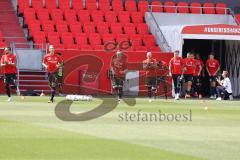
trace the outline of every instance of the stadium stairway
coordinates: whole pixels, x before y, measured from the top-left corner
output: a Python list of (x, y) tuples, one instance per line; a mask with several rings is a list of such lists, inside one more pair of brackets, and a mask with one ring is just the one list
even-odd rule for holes
[(33, 91), (35, 92), (40, 93), (42, 92), (46, 94), (50, 93), (50, 89), (48, 85), (48, 80), (46, 78), (46, 72), (44, 71), (33, 71), (21, 70), (19, 74), (19, 88), (21, 92), (21, 93), (25, 93), (31, 91), (31, 92)]
[(11, 0), (1, 0), (0, 3), (0, 30), (3, 34), (3, 38), (5, 41), (6, 45), (8, 45), (9, 46), (11, 42), (20, 43), (28, 43), (23, 30), (21, 26), (16, 13), (13, 7), (12, 2)]

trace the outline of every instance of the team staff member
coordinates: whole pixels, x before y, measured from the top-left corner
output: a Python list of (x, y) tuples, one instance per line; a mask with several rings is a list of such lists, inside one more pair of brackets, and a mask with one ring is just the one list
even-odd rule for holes
[(196, 66), (196, 62), (192, 53), (188, 52), (190, 53), (187, 53), (187, 57), (183, 59), (184, 69), (183, 68), (184, 72), (184, 78), (185, 82), (186, 90), (185, 98), (190, 98), (191, 96), (191, 92), (193, 79), (193, 75), (195, 71)]
[(202, 60), (199, 54), (196, 54), (195, 56), (196, 66), (195, 73), (194, 71), (193, 77), (195, 92), (195, 96), (199, 96), (197, 97), (201, 99), (202, 97), (201, 87), (202, 85), (202, 75), (203, 75), (202, 73), (204, 65)]
[(146, 54), (147, 59), (143, 61), (143, 68), (146, 72), (146, 81), (147, 89), (149, 100), (149, 102), (152, 102), (152, 92), (156, 93), (157, 81), (156, 69), (157, 67), (157, 60), (152, 58), (152, 54), (151, 52), (147, 52), (147, 56)]
[(8, 101), (9, 101), (13, 100), (11, 99), (10, 84), (11, 82), (13, 85), (13, 89), (16, 89), (17, 94), (20, 95), (19, 89), (16, 82), (17, 67), (16, 66), (16, 55), (12, 54), (10, 50), (12, 49), (8, 47), (6, 48), (4, 48), (4, 54), (1, 58), (1, 67), (3, 67), (4, 76), (5, 90), (8, 97)]
[[(167, 63), (166, 62), (162, 60), (158, 60), (157, 65), (156, 71), (157, 77), (157, 89), (159, 86), (161, 82), (164, 86), (164, 91), (166, 100), (167, 98), (167, 76), (169, 72)], [(158, 88), (156, 91), (156, 95), (157, 93)]]
[(51, 96), (49, 101), (47, 102), (49, 103), (53, 103), (56, 90), (57, 84), (58, 83), (57, 80), (58, 80), (56, 76), (57, 73), (59, 68), (62, 64), (63, 62), (62, 58), (58, 55), (54, 53), (54, 49), (53, 45), (50, 45), (49, 48), (49, 52), (48, 54), (44, 56), (43, 61), (43, 65), (46, 69), (48, 73), (48, 77), (49, 85), (51, 89)]
[(113, 90), (114, 88), (117, 93), (118, 97), (118, 102), (120, 102), (122, 98), (123, 94), (123, 85), (125, 77), (126, 74), (128, 70), (127, 69), (127, 64), (126, 59), (122, 51), (118, 51), (117, 50), (115, 58), (114, 56), (111, 63), (111, 71), (113, 75)]
[(179, 52), (178, 50), (174, 52), (174, 57), (170, 60), (169, 65), (169, 75), (172, 76), (173, 81), (174, 83), (175, 99), (176, 100), (180, 99), (179, 98), (180, 92), (180, 82), (181, 84), (180, 80), (183, 73), (183, 61), (181, 57), (179, 57)]
[(218, 98), (215, 100), (222, 100), (222, 98), (225, 100), (229, 100), (227, 99), (233, 100), (232, 91), (232, 89), (231, 82), (229, 78), (229, 73), (227, 71), (223, 71), (222, 75), (223, 79), (221, 82), (218, 78), (217, 81), (219, 85), (218, 87), (217, 85), (216, 91), (217, 89)]
[(212, 52), (209, 56), (209, 58), (206, 63), (206, 69), (209, 76), (210, 86), (210, 96), (211, 94), (210, 98), (215, 99), (216, 97), (216, 86), (217, 74), (220, 69), (220, 64), (218, 60), (214, 58), (214, 54)]

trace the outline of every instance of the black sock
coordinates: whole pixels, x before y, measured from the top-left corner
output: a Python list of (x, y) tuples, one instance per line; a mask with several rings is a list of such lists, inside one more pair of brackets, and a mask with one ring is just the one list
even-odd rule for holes
[(121, 100), (123, 94), (123, 90), (122, 87), (119, 87), (118, 92), (118, 96)]

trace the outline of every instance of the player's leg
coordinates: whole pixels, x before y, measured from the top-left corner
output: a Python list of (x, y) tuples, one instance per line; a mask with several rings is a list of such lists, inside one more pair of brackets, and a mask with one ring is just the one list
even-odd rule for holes
[(10, 80), (11, 80), (13, 87), (12, 85), (12, 89), (15, 89), (18, 96), (20, 96), (20, 92), (19, 88), (17, 84), (17, 78), (16, 74), (11, 74), (10, 76)]
[(118, 87), (118, 99), (121, 100), (123, 95), (123, 79), (120, 78), (118, 81), (119, 81), (118, 84), (119, 84)]
[(152, 96), (152, 89), (151, 78), (149, 77), (146, 78), (147, 94), (149, 99), (149, 102), (153, 101), (151, 100)]
[(185, 98), (190, 98), (191, 96), (192, 80), (193, 77), (191, 75), (187, 75), (186, 78), (187, 85), (186, 90)]
[(51, 90), (50, 101), (49, 99), (48, 103), (53, 103), (56, 91), (56, 84), (57, 86), (56, 82), (56, 78), (54, 74), (50, 74), (49, 72), (48, 77), (49, 85)]
[(210, 78), (210, 96), (211, 94), (210, 98), (215, 99), (216, 97), (216, 77), (212, 76)]
[(174, 84), (175, 98), (175, 100), (178, 100), (179, 99), (180, 85), (180, 76), (178, 75), (172, 75), (173, 80)]
[(198, 95), (198, 99), (199, 97), (201, 100), (202, 96), (202, 80), (201, 76), (198, 76), (196, 80), (196, 91)]
[(157, 95), (157, 92), (158, 80), (156, 77), (154, 77), (151, 79), (152, 89), (152, 94), (154, 97), (152, 98), (156, 99)]
[(216, 89), (218, 97), (216, 100), (221, 100), (222, 98), (222, 94), (224, 91), (224, 87), (220, 86), (217, 86)]
[(11, 82), (10, 77), (7, 73), (4, 77), (5, 91), (8, 97), (8, 101), (11, 101), (11, 97), (10, 88), (10, 80)]

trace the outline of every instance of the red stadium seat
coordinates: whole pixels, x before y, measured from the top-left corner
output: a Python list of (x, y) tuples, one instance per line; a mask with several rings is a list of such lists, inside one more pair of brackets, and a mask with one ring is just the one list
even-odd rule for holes
[(35, 32), (33, 35), (33, 39), (36, 44), (46, 44), (46, 37), (44, 33), (45, 32), (38, 31), (40, 32)]
[(99, 22), (97, 26), (98, 33), (103, 34), (109, 33), (109, 23), (103, 22)]
[(95, 33), (96, 32), (95, 28), (95, 24), (92, 22), (86, 22), (88, 23), (84, 23), (83, 28), (84, 33), (88, 33), (87, 34), (91, 33)]
[(44, 21), (46, 22), (42, 23), (42, 28), (46, 36), (47, 35), (48, 35), (49, 32), (54, 32), (55, 28), (54, 30), (54, 25), (52, 21)]
[(131, 15), (132, 22), (136, 24), (141, 23), (143, 23), (144, 18), (143, 17), (142, 13), (140, 12), (132, 12)]
[(95, 51), (104, 51), (104, 46), (102, 45), (94, 45), (93, 48)]
[(28, 25), (29, 32), (29, 36), (32, 37), (35, 32), (37, 32), (41, 31), (40, 21), (34, 20), (35, 21), (30, 21)]
[(90, 22), (90, 14), (88, 10), (79, 10), (78, 13), (78, 17), (81, 22), (85, 23), (86, 22)]
[(120, 23), (112, 23), (111, 26), (111, 32), (114, 34), (122, 34), (123, 30), (122, 29), (122, 24)]
[(107, 43), (108, 42), (115, 42), (115, 40), (113, 34), (103, 34), (102, 37), (103, 44)]
[(57, 31), (61, 37), (62, 33), (67, 32), (69, 31), (67, 22), (63, 21), (62, 22), (58, 22), (57, 21), (56, 26)]
[(113, 12), (114, 10), (117, 14), (119, 11), (123, 11), (124, 10), (123, 5), (121, 0), (113, 0), (112, 2), (112, 6)]
[(194, 14), (201, 14), (202, 12), (201, 4), (198, 2), (192, 2), (190, 5), (190, 12)]
[(142, 46), (142, 36), (137, 34), (133, 34), (131, 35), (130, 36), (130, 41), (133, 46)]
[(92, 11), (91, 16), (94, 23), (97, 24), (100, 22), (104, 22), (103, 12), (101, 11)]
[(129, 13), (133, 12), (136, 12), (137, 10), (137, 5), (135, 0), (126, 0), (125, 3), (125, 10), (131, 12)]
[(98, 2), (99, 6), (99, 10), (100, 10), (104, 13), (108, 12), (109, 10), (110, 12), (110, 1), (108, 0), (99, 0), (99, 4)]
[(117, 22), (117, 16), (115, 12), (113, 11), (107, 11), (106, 13), (105, 11), (105, 16), (106, 22), (111, 22), (109, 23)]
[(84, 6), (83, 8), (83, 1), (81, 0), (72, 0), (72, 7), (77, 13), (79, 10), (83, 10)]
[(142, 52), (147, 52), (148, 51), (147, 47), (143, 46), (137, 46), (133, 47), (135, 51)]
[(149, 46), (149, 51), (154, 52), (161, 52), (160, 48), (157, 46), (151, 46), (150, 48)]
[(132, 23), (126, 23), (124, 26), (125, 35), (126, 34), (130, 34), (128, 35), (132, 34), (136, 34), (136, 29), (134, 24)]
[(168, 1), (164, 3), (164, 11), (168, 13), (176, 13), (177, 10), (176, 9), (175, 3), (171, 1)]
[(44, 8), (40, 8), (42, 9), (38, 9), (37, 14), (38, 19), (42, 22), (48, 20), (49, 20), (49, 13), (48, 9)]
[(178, 13), (189, 13), (189, 9), (188, 4), (187, 2), (179, 2), (177, 5), (178, 8), (177, 9)]
[(159, 1), (153, 1), (151, 5), (152, 5), (152, 12), (163, 12), (163, 7), (161, 2)]
[(32, 8), (34, 8), (36, 12), (40, 9), (44, 8), (43, 7), (43, 0), (31, 0), (31, 4)]
[(93, 49), (91, 45), (79, 45), (79, 49), (83, 51), (86, 51), (93, 50)]
[(23, 14), (25, 9), (30, 7), (29, 0), (18, 0), (18, 12)]
[(143, 23), (141, 23), (137, 25), (137, 30), (138, 34), (144, 35), (149, 33), (147, 24)]
[(95, 10), (97, 10), (97, 5), (96, 0), (90, 1), (91, 0), (87, 0), (85, 3), (86, 6), (85, 7), (90, 13)]
[(240, 14), (236, 14), (235, 16), (237, 21), (238, 21), (239, 26), (240, 24)]
[(79, 49), (77, 44), (64, 44), (64, 48), (67, 49), (74, 50), (78, 50)]
[(60, 38), (58, 32), (49, 32), (47, 36), (48, 40), (48, 44), (49, 43), (53, 45), (54, 45), (60, 44)]
[(138, 4), (138, 11), (142, 13), (144, 15), (145, 12), (148, 12), (148, 2), (146, 1), (139, 1)]
[(224, 3), (217, 3), (216, 6), (216, 13), (219, 14), (228, 14), (227, 5)]
[(58, 8), (57, 7), (56, 1), (54, 0), (45, 0), (45, 5), (47, 9), (49, 9), (50, 12), (54, 9)]
[(151, 47), (156, 45), (155, 42), (154, 36), (152, 35), (145, 35), (143, 38), (144, 45), (147, 47)]
[(76, 13), (75, 10), (66, 9), (64, 13), (65, 18), (66, 20), (69, 24), (73, 23), (77, 21)]
[(117, 34), (116, 36), (116, 40), (119, 44), (120, 43), (124, 41), (129, 41), (129, 36), (126, 34)]
[(70, 24), (70, 29), (72, 33), (74, 36), (79, 33), (82, 33), (82, 25), (79, 21), (78, 23), (74, 23)]
[[(60, 50), (65, 49), (64, 45), (59, 43), (57, 44), (53, 44), (55, 49), (56, 50)], [(51, 44), (51, 43), (50, 42), (50, 44)]]
[(203, 6), (203, 12), (206, 14), (215, 14), (215, 7), (214, 3), (204, 3)]
[(51, 17), (55, 24), (59, 21), (63, 21), (63, 14), (62, 10), (58, 9), (52, 9), (51, 13)]
[(75, 35), (75, 39), (77, 44), (83, 45), (87, 45), (88, 43), (88, 37), (86, 33), (79, 33)]
[(64, 44), (74, 44), (73, 34), (69, 32), (66, 32), (62, 33), (61, 37), (63, 45)]
[(31, 21), (36, 19), (36, 14), (34, 9), (32, 8), (26, 8), (24, 11), (24, 16), (25, 24), (27, 24)]
[(89, 41), (92, 46), (97, 45), (101, 45), (101, 38), (99, 34), (95, 33), (90, 33), (89, 36)]
[(128, 23), (130, 23), (130, 15), (128, 11), (119, 11), (118, 16), (119, 22), (123, 24)]
[(58, 0), (58, 5), (60, 9), (64, 12), (65, 10), (69, 10), (70, 8), (70, 0)]

